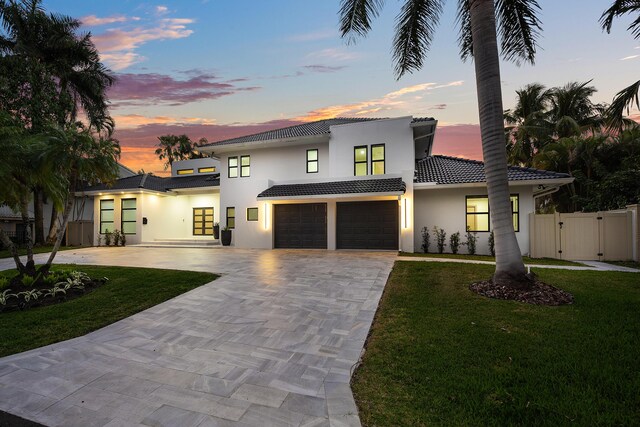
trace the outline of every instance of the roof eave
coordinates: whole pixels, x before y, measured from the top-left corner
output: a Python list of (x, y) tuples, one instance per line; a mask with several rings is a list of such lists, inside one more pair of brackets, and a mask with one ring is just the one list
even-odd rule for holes
[[(462, 188), (471, 188), (486, 187), (487, 185), (485, 180), (481, 182), (446, 184), (439, 184), (435, 182), (421, 183), (414, 183), (413, 188), (417, 190), (426, 189)], [(529, 180), (509, 180), (509, 186), (545, 185), (564, 185), (572, 183), (574, 180), (573, 176), (566, 178), (553, 178)]]
[(255, 199), (258, 201), (285, 200), (293, 200), (316, 199), (331, 199), (356, 198), (379, 197), (399, 197), (404, 195), (405, 191), (398, 191), (396, 192), (381, 192), (359, 193), (349, 193), (329, 194), (311, 195), (291, 196), (269, 197), (263, 197), (259, 196)]
[(90, 196), (94, 196), (106, 194), (139, 193), (159, 194), (163, 194), (167, 195), (165, 191), (154, 190), (143, 188), (132, 188), (128, 189), (107, 189), (87, 191), (79, 191), (75, 192), (75, 197)]
[(216, 143), (206, 146), (199, 147), (199, 151), (212, 155), (220, 153), (234, 152), (243, 149), (256, 149), (269, 147), (286, 146), (319, 142), (328, 142), (330, 133), (325, 133), (318, 135), (313, 135), (274, 139), (243, 142), (216, 145)]

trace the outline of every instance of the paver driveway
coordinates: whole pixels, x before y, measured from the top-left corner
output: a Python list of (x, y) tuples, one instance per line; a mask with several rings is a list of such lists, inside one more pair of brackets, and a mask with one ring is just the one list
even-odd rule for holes
[[(56, 262), (186, 269), (222, 273), (222, 277), (211, 283), (83, 337), (0, 359), (0, 409), (49, 425), (107, 426), (143, 425), (192, 426), (260, 425), (331, 426), (360, 424), (349, 383), (352, 368), (359, 357), (379, 300), (396, 255), (392, 253), (175, 248), (94, 248), (59, 253)], [(0, 260), (0, 269), (11, 267), (11, 260)]]

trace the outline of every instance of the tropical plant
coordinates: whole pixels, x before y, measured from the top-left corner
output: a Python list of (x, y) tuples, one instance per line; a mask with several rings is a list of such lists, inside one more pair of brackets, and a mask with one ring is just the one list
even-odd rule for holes
[(467, 247), (468, 254), (473, 255), (475, 255), (477, 250), (477, 232), (475, 232), (467, 231), (466, 236), (466, 240), (465, 244)]
[(24, 292), (19, 292), (17, 295), (18, 298), (22, 298), (22, 299), (25, 303), (29, 303), (29, 302), (38, 300), (38, 298), (42, 295), (41, 291), (33, 289), (32, 290), (22, 291)]
[[(494, 283), (510, 286), (529, 286), (533, 283), (527, 276), (514, 231), (507, 174), (507, 159), (503, 133), (503, 116), (498, 41), (499, 34), (502, 58), (518, 63), (525, 62), (534, 63), (540, 24), (536, 14), (540, 9), (537, 0), (458, 0), (459, 43), (462, 60), (473, 57), (475, 69), (481, 132), (491, 218), (497, 241), (496, 269), (493, 277)], [(397, 19), (393, 50), (397, 78), (421, 68), (434, 36), (436, 26), (442, 12), (444, 0), (405, 0)], [(340, 12), (340, 30), (343, 37), (365, 36), (371, 28), (371, 20), (378, 16), (384, 2), (380, 0), (342, 0)]]
[(124, 232), (121, 232), (120, 235), (120, 243), (123, 247), (126, 246), (126, 236)]
[(8, 278), (4, 276), (0, 276), (0, 290), (2, 290), (8, 286), (9, 284), (9, 280)]
[(459, 248), (461, 244), (460, 236), (460, 232), (455, 232), (450, 235), (450, 247), (453, 254), (457, 254), (459, 250)]
[(112, 232), (108, 229), (106, 229), (104, 235), (105, 246), (110, 246), (112, 241)]
[(115, 229), (112, 233), (113, 246), (118, 246), (120, 242), (120, 231), (117, 229)]
[(13, 291), (11, 289), (7, 289), (0, 293), (0, 305), (5, 306), (10, 298), (17, 298), (16, 294), (9, 293)]
[(443, 228), (439, 228), (436, 226), (433, 227), (433, 232), (436, 239), (436, 244), (438, 251), (440, 254), (444, 253), (445, 246), (446, 240), (446, 233)]
[(428, 227), (424, 226), (421, 231), (422, 237), (422, 244), (421, 246), (424, 253), (428, 253), (429, 252), (430, 240), (430, 235)]
[(207, 144), (207, 140), (205, 138), (201, 138), (199, 142), (195, 143), (185, 134), (177, 136), (169, 134), (158, 137), (159, 143), (158, 142), (159, 148), (155, 149), (155, 153), (159, 159), (165, 161), (164, 168), (166, 169), (170, 167), (174, 161), (176, 161), (203, 157), (205, 156), (196, 150), (199, 145)]
[[(0, 19), (4, 32), (0, 36), (0, 70), (3, 77), (0, 87), (0, 105), (7, 111), (12, 111), (32, 134), (40, 134), (53, 124), (64, 127), (76, 121), (80, 110), (86, 117), (90, 128), (98, 132), (104, 131), (110, 135), (115, 124), (108, 113), (106, 91), (114, 82), (114, 77), (100, 62), (99, 55), (91, 39), (91, 33), (79, 34), (80, 21), (60, 14), (49, 14), (44, 11), (41, 0), (6, 1), (0, 0)], [(35, 239), (37, 243), (44, 243), (43, 199), (45, 194), (50, 198), (45, 189), (34, 185)], [(54, 242), (58, 233), (58, 208), (54, 206), (48, 241)]]
[[(633, 105), (640, 110), (640, 79), (617, 93), (607, 111), (608, 121), (609, 126), (615, 129), (621, 130), (627, 125), (637, 126), (635, 122), (624, 119), (625, 110), (627, 115)], [(603, 29), (610, 34), (614, 19), (627, 14), (632, 14), (633, 20), (626, 29), (632, 33), (635, 39), (640, 39), (640, 1), (636, 0), (615, 0), (609, 8), (601, 14), (600, 21)]]

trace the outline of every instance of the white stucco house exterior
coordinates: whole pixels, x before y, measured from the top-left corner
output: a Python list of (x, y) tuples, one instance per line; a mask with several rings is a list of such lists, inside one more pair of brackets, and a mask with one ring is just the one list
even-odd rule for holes
[[(436, 119), (407, 116), (387, 119), (341, 118), (323, 120), (217, 142), (200, 147), (201, 152), (212, 157), (173, 163), (171, 177), (163, 178), (150, 175), (138, 175), (118, 180), (113, 187), (98, 186), (86, 188), (82, 194), (94, 197), (94, 231), (97, 238), (108, 226), (126, 231), (128, 243), (141, 243), (175, 239), (213, 241), (212, 226), (217, 222), (233, 230), (232, 246), (245, 248), (385, 249), (410, 252), (421, 251), (423, 227), (439, 226), (449, 234), (459, 231), (463, 235), (467, 229), (478, 232), (478, 253), (487, 253), (490, 219), (482, 162), (431, 154), (431, 150), (437, 123)], [(516, 233), (523, 255), (529, 252), (528, 214), (534, 211), (534, 199), (572, 181), (569, 175), (527, 168), (510, 167), (508, 172), (511, 190)]]

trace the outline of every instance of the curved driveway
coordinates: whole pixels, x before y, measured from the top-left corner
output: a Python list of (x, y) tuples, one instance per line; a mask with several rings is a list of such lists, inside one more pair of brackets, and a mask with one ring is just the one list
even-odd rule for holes
[[(0, 359), (0, 409), (47, 425), (82, 426), (127, 426), (131, 425), (206, 426), (249, 425), (270, 426), (325, 426), (360, 425), (349, 383), (352, 368), (358, 360), (382, 292), (396, 257), (396, 253), (327, 251), (249, 250), (222, 248), (92, 248), (59, 253), (55, 262), (182, 269), (220, 273), (219, 279), (131, 317), (79, 338)], [(11, 268), (11, 260), (0, 260), (0, 269)]]

